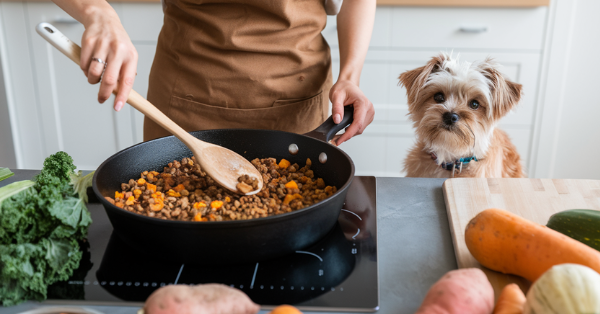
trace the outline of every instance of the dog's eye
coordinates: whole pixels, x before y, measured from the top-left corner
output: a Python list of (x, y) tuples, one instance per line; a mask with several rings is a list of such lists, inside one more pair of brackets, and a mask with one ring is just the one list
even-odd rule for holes
[(471, 109), (476, 110), (479, 108), (480, 104), (476, 100), (472, 100), (469, 105)]
[(444, 94), (442, 93), (436, 93), (434, 96), (434, 100), (438, 103), (443, 103), (445, 100)]

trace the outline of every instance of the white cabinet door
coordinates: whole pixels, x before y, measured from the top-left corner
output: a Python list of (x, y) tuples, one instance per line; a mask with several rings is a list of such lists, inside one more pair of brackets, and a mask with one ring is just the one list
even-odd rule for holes
[(21, 2), (0, 2), (0, 54), (2, 54), (2, 73), (5, 85), (7, 106), (11, 116), (11, 126), (15, 156), (17, 160), (17, 167), (31, 169), (40, 169), (45, 156), (43, 130), (40, 122), (43, 117), (38, 109), (37, 96), (34, 87), (34, 76), (29, 43), (28, 18), (25, 4)]
[[(111, 108), (114, 101), (114, 95), (102, 105), (97, 102), (98, 85), (89, 85), (79, 67), (40, 37), (35, 31), (35, 25), (40, 22), (50, 22), (76, 43), (80, 43), (84, 27), (52, 3), (18, 3), (26, 9), (25, 41), (30, 55), (28, 60), (32, 76), (30, 84), (23, 84), (15, 87), (15, 93), (33, 97), (24, 105), (28, 108), (28, 113), (22, 110), (18, 113), (20, 117), (27, 116), (27, 124), (38, 129), (41, 145), (31, 141), (34, 137), (23, 134), (21, 144), (24, 152), (37, 149), (40, 153), (35, 160), (29, 160), (22, 167), (29, 168), (39, 168), (44, 157), (62, 149), (70, 154), (79, 168), (86, 169), (94, 169), (109, 156), (120, 150), (142, 141), (142, 115), (129, 106), (117, 113)], [(140, 55), (136, 80), (134, 88), (144, 96), (147, 92), (148, 77), (158, 35), (162, 24), (162, 11), (159, 3), (149, 4), (117, 4), (113, 5), (130, 35)], [(20, 118), (20, 128), (26, 128)], [(19, 69), (11, 69), (12, 74)]]
[(79, 44), (84, 30), (83, 26), (75, 21), (53, 3), (27, 3), (28, 15), (30, 23), (27, 27), (31, 47), (35, 89), (40, 117), (38, 121), (31, 122), (40, 124), (45, 145), (45, 156), (63, 150), (72, 156), (76, 165), (82, 169), (95, 169), (103, 161), (130, 142), (131, 133), (122, 129), (118, 120), (125, 116), (112, 110), (113, 96), (102, 105), (97, 102), (98, 85), (90, 85), (78, 66), (48, 43), (35, 32), (35, 25), (40, 22), (50, 22), (68, 37)]

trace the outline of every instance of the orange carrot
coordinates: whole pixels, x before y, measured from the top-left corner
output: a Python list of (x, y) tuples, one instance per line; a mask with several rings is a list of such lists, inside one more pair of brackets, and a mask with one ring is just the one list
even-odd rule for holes
[(214, 210), (216, 210), (222, 207), (224, 202), (216, 200), (218, 201), (212, 201), (211, 204), (211, 208)]
[(466, 245), (473, 256), (485, 267), (504, 273), (519, 275), (533, 282), (538, 279), (541, 275), (555, 265), (566, 263), (572, 263), (587, 266), (600, 273), (600, 252), (582, 243), (544, 226), (534, 223), (507, 211), (496, 209), (487, 209), (475, 216), (466, 227), (465, 236)]
[(522, 314), (525, 306), (526, 298), (524, 294), (521, 290), (517, 284), (513, 283), (505, 286), (502, 291), (498, 299), (494, 309), (493, 314)]
[(129, 196), (125, 203), (125, 204), (129, 206), (133, 205), (135, 201), (135, 197), (133, 196)]
[(290, 165), (291, 164), (288, 160), (284, 159), (282, 159), (279, 163), (279, 165), (278, 163), (279, 168), (283, 169), (287, 169)]
[(152, 184), (148, 184), (146, 185), (146, 189), (147, 189), (153, 192), (154, 194), (156, 191), (156, 187), (157, 189), (156, 185)]
[(296, 182), (292, 180), (292, 181), (287, 182), (285, 185), (286, 188), (294, 189), (298, 189), (298, 186)]

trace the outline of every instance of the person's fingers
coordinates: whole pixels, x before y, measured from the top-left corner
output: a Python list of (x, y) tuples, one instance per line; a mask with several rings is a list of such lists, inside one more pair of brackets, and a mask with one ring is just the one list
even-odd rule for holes
[(96, 46), (92, 51), (87, 74), (89, 84), (97, 84), (100, 80), (102, 76), (105, 69), (105, 64), (101, 62), (92, 60), (95, 58), (97, 58), (105, 62), (109, 54), (108, 49), (104, 44), (96, 42)]
[(342, 121), (344, 113), (344, 102), (346, 98), (346, 92), (343, 90), (337, 89), (339, 90), (336, 90), (332, 91), (331, 99), (332, 105), (332, 114), (334, 123), (338, 124)]
[(350, 126), (346, 130), (336, 142), (337, 147), (338, 146), (349, 139), (356, 135), (362, 134), (368, 124), (366, 120), (367, 116), (368, 109), (368, 105), (364, 99), (357, 99), (354, 103), (354, 120)]
[(137, 60), (137, 55), (134, 60), (130, 60), (126, 63), (124, 63), (121, 69), (121, 74), (118, 85), (118, 92), (114, 104), (114, 109), (119, 112), (123, 107), (126, 102), (135, 80)]
[(98, 95), (98, 101), (103, 104), (110, 96), (115, 89), (118, 81), (121, 70), (122, 62), (123, 64), (122, 54), (116, 53), (113, 51), (108, 57), (107, 64), (106, 68), (102, 77), (101, 84)]
[(90, 65), (93, 51), (94, 51), (96, 40), (93, 38), (89, 37), (82, 40), (82, 45), (80, 59), (80, 67), (84, 73), (86, 77), (88, 76), (88, 72)]

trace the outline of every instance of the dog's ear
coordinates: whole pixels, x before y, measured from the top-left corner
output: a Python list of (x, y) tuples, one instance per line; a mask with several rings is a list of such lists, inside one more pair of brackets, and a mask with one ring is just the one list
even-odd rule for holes
[(497, 70), (498, 66), (493, 59), (487, 58), (479, 67), (485, 77), (489, 80), (492, 99), (492, 115), (495, 120), (499, 119), (505, 115), (519, 103), (522, 91), (522, 85), (503, 78), (505, 77)]
[(419, 92), (425, 84), (429, 75), (433, 73), (442, 69), (442, 65), (445, 60), (449, 58), (446, 54), (443, 53), (439, 55), (432, 58), (425, 66), (417, 68), (413, 70), (407, 71), (403, 73), (399, 76), (400, 84), (406, 87), (407, 91), (407, 95), (409, 107), (413, 106), (417, 100), (419, 95)]

